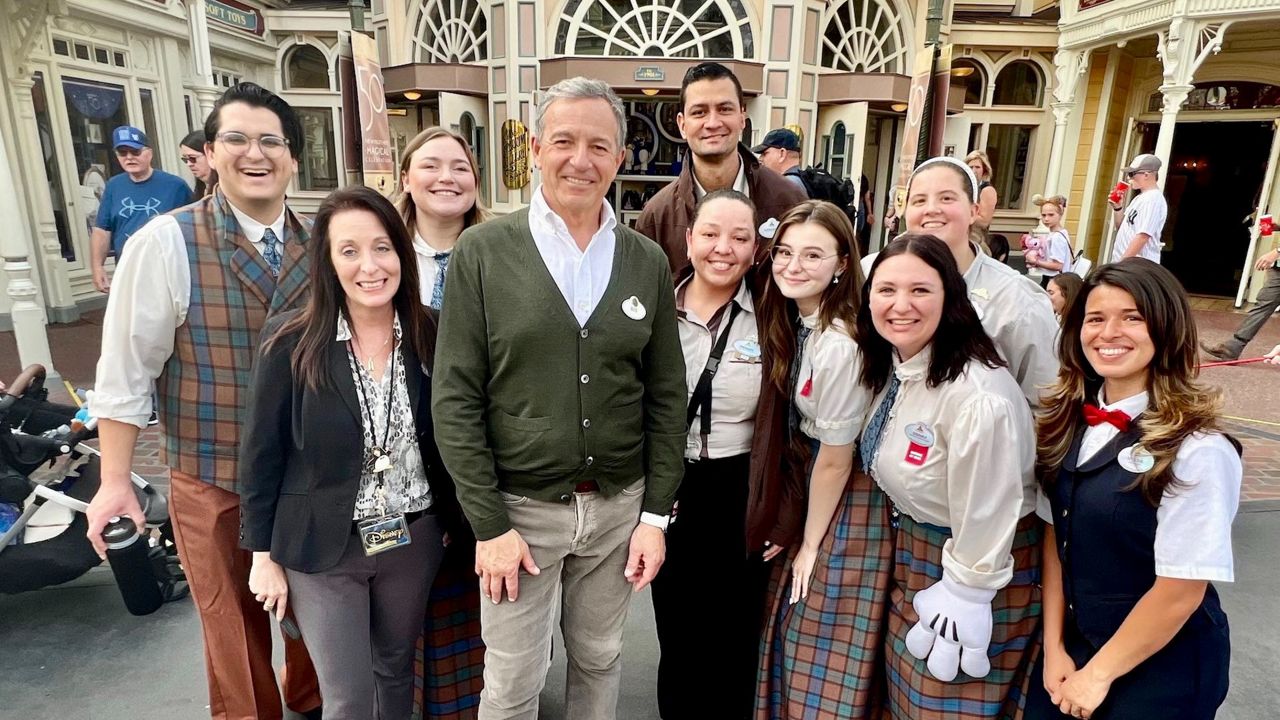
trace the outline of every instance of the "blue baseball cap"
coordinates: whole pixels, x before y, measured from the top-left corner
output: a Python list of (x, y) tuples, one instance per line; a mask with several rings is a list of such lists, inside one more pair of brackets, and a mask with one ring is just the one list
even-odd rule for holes
[(135, 127), (126, 125), (115, 128), (112, 135), (112, 148), (126, 147), (139, 150), (149, 147), (149, 143), (147, 137), (144, 132)]
[(771, 130), (766, 134), (761, 144), (751, 148), (752, 152), (758, 155), (768, 148), (779, 148), (790, 151), (800, 151), (800, 142), (799, 138), (793, 131), (783, 128)]

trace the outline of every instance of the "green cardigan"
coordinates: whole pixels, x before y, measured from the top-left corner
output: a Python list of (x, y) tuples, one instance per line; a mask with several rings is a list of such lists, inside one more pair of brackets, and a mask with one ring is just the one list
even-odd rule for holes
[[(585, 326), (580, 326), (543, 261), (531, 235), (527, 209), (464, 231), (450, 261), (432, 381), (432, 405), (436, 439), (445, 465), (456, 482), (459, 501), (480, 540), (491, 539), (511, 529), (502, 492), (550, 502), (570, 503), (576, 484), (594, 479), (606, 497), (645, 477), (644, 511), (668, 515), (682, 474), (687, 389), (668, 261), (658, 245), (627, 227), (618, 226), (610, 284)], [(644, 317), (634, 320), (622, 308), (634, 295), (645, 308)]]

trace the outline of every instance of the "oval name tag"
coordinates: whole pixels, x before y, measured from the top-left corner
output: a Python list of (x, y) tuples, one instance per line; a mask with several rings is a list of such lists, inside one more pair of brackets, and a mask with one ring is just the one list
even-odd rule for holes
[(622, 303), (622, 310), (628, 317), (634, 320), (642, 320), (646, 315), (646, 309), (636, 295), (633, 295)]
[(1140, 474), (1150, 471), (1154, 466), (1155, 462), (1154, 458), (1149, 451), (1139, 445), (1134, 445), (1120, 450), (1117, 456), (1117, 460), (1121, 467), (1130, 472)]
[(757, 358), (761, 356), (762, 352), (758, 341), (752, 338), (748, 338), (738, 340), (734, 342), (734, 349), (742, 356), (748, 358)]
[(936, 436), (928, 424), (921, 422), (908, 424), (905, 428), (906, 435), (911, 442), (924, 447), (932, 447), (936, 441)]

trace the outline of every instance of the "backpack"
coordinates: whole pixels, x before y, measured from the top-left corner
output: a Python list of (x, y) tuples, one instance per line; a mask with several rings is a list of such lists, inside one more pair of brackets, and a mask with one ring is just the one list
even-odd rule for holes
[(850, 179), (837, 179), (819, 164), (804, 169), (792, 168), (785, 173), (800, 177), (810, 198), (831, 202), (843, 210), (853, 226), (857, 229), (857, 206), (856, 187)]

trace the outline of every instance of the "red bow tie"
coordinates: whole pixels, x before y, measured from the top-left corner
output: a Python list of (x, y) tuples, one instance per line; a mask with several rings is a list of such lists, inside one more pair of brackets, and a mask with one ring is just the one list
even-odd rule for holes
[(1084, 417), (1089, 426), (1095, 426), (1104, 423), (1109, 423), (1122, 432), (1127, 430), (1132, 420), (1128, 414), (1119, 410), (1106, 410), (1091, 404), (1084, 404)]

